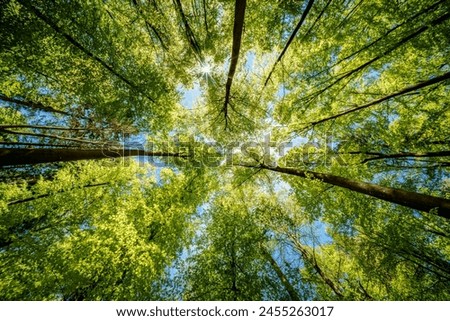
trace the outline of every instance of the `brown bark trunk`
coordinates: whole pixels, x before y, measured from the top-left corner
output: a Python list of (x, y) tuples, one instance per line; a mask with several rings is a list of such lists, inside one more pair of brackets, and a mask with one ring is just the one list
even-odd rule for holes
[(0, 166), (29, 165), (43, 163), (62, 162), (84, 160), (88, 160), (136, 156), (175, 157), (186, 157), (188, 156), (177, 153), (161, 152), (154, 152), (141, 150), (125, 149), (53, 149), (13, 148), (0, 148)]
[[(11, 201), (7, 203), (8, 206), (25, 203), (28, 202), (44, 198), (69, 191), (70, 190), (59, 190), (61, 191), (54, 192), (51, 194), (47, 193), (47, 194), (36, 195), (28, 198), (17, 200)], [(84, 186), (78, 187), (81, 188), (89, 188), (94, 187), (105, 186), (109, 184), (110, 183), (99, 183), (95, 184), (89, 184)]]
[(261, 168), (277, 172), (298, 176), (304, 178), (310, 178), (319, 180), (332, 185), (341, 187), (360, 193), (393, 203), (405, 206), (416, 210), (428, 212), (433, 209), (437, 209), (437, 215), (445, 218), (450, 219), (450, 200), (438, 197), (407, 191), (400, 189), (380, 186), (380, 185), (350, 179), (330, 174), (321, 173), (310, 171), (298, 170), (290, 168), (274, 167), (270, 167), (263, 164), (255, 166), (242, 164), (241, 166), (255, 168)]
[(10, 97), (8, 97), (2, 94), (0, 94), (0, 100), (7, 102), (13, 103), (19, 105), (33, 109), (48, 112), (56, 113), (68, 116), (74, 116), (69, 113), (59, 110), (49, 106), (46, 106), (39, 102), (35, 102), (22, 99), (18, 99)]
[(242, 35), (245, 15), (246, 5), (246, 0), (236, 0), (235, 9), (235, 13), (233, 31), (233, 39), (231, 59), (227, 80), (226, 87), (225, 100), (224, 105), (222, 109), (225, 115), (225, 120), (226, 124), (225, 127), (227, 127), (228, 115), (228, 106), (230, 98), (233, 79), (236, 69), (239, 56)]
[(6, 124), (4, 125), (0, 125), (0, 129), (15, 128), (28, 128), (37, 129), (50, 130), (69, 131), (87, 131), (90, 129), (84, 128), (73, 128), (57, 126), (51, 126), (31, 125), (26, 124), (14, 125)]

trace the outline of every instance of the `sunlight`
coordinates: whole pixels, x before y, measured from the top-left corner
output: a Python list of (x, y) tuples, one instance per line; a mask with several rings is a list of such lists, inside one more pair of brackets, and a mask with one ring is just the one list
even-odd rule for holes
[(196, 76), (200, 78), (204, 78), (205, 80), (209, 80), (214, 72), (216, 67), (215, 67), (211, 58), (207, 57), (193, 68), (193, 71)]
[(206, 63), (202, 63), (199, 69), (200, 73), (204, 75), (210, 74), (211, 73), (213, 68), (212, 67), (207, 61)]

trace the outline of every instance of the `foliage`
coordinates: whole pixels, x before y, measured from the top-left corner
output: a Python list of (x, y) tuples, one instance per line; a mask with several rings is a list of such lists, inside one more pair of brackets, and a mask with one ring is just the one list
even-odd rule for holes
[[(0, 299), (12, 300), (450, 300), (449, 204), (450, 194), (450, 94), (450, 2), (443, 0), (304, 1), (206, 0), (56, 1), (0, 0), (0, 157), (7, 157), (9, 148), (57, 151), (65, 149), (81, 154), (86, 150), (111, 151), (120, 149), (159, 152), (162, 157), (111, 158), (101, 152), (96, 159), (2, 167), (0, 173)], [(413, 206), (395, 192), (432, 196), (432, 204)], [(390, 199), (378, 197), (377, 188), (393, 195)]]

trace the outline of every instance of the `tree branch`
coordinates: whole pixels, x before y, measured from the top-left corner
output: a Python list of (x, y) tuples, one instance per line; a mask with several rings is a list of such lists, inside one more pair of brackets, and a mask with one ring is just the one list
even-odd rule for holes
[(268, 82), (270, 79), (272, 74), (275, 69), (276, 65), (280, 62), (296, 35), (306, 18), (314, 2), (314, 0), (309, 0), (309, 1), (305, 9), (302, 14), (300, 19), (291, 35), (277, 59), (267, 77), (264, 84), (264, 87), (266, 87)]

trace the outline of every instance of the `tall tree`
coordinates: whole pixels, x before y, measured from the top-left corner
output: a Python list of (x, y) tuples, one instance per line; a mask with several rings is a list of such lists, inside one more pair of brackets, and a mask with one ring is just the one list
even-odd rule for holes
[(0, 8), (0, 297), (9, 300), (154, 300), (159, 299), (228, 300), (448, 300), (450, 181), (449, 2), (444, 0), (262, 1), (184, 0), (120, 1), (6, 0)]

